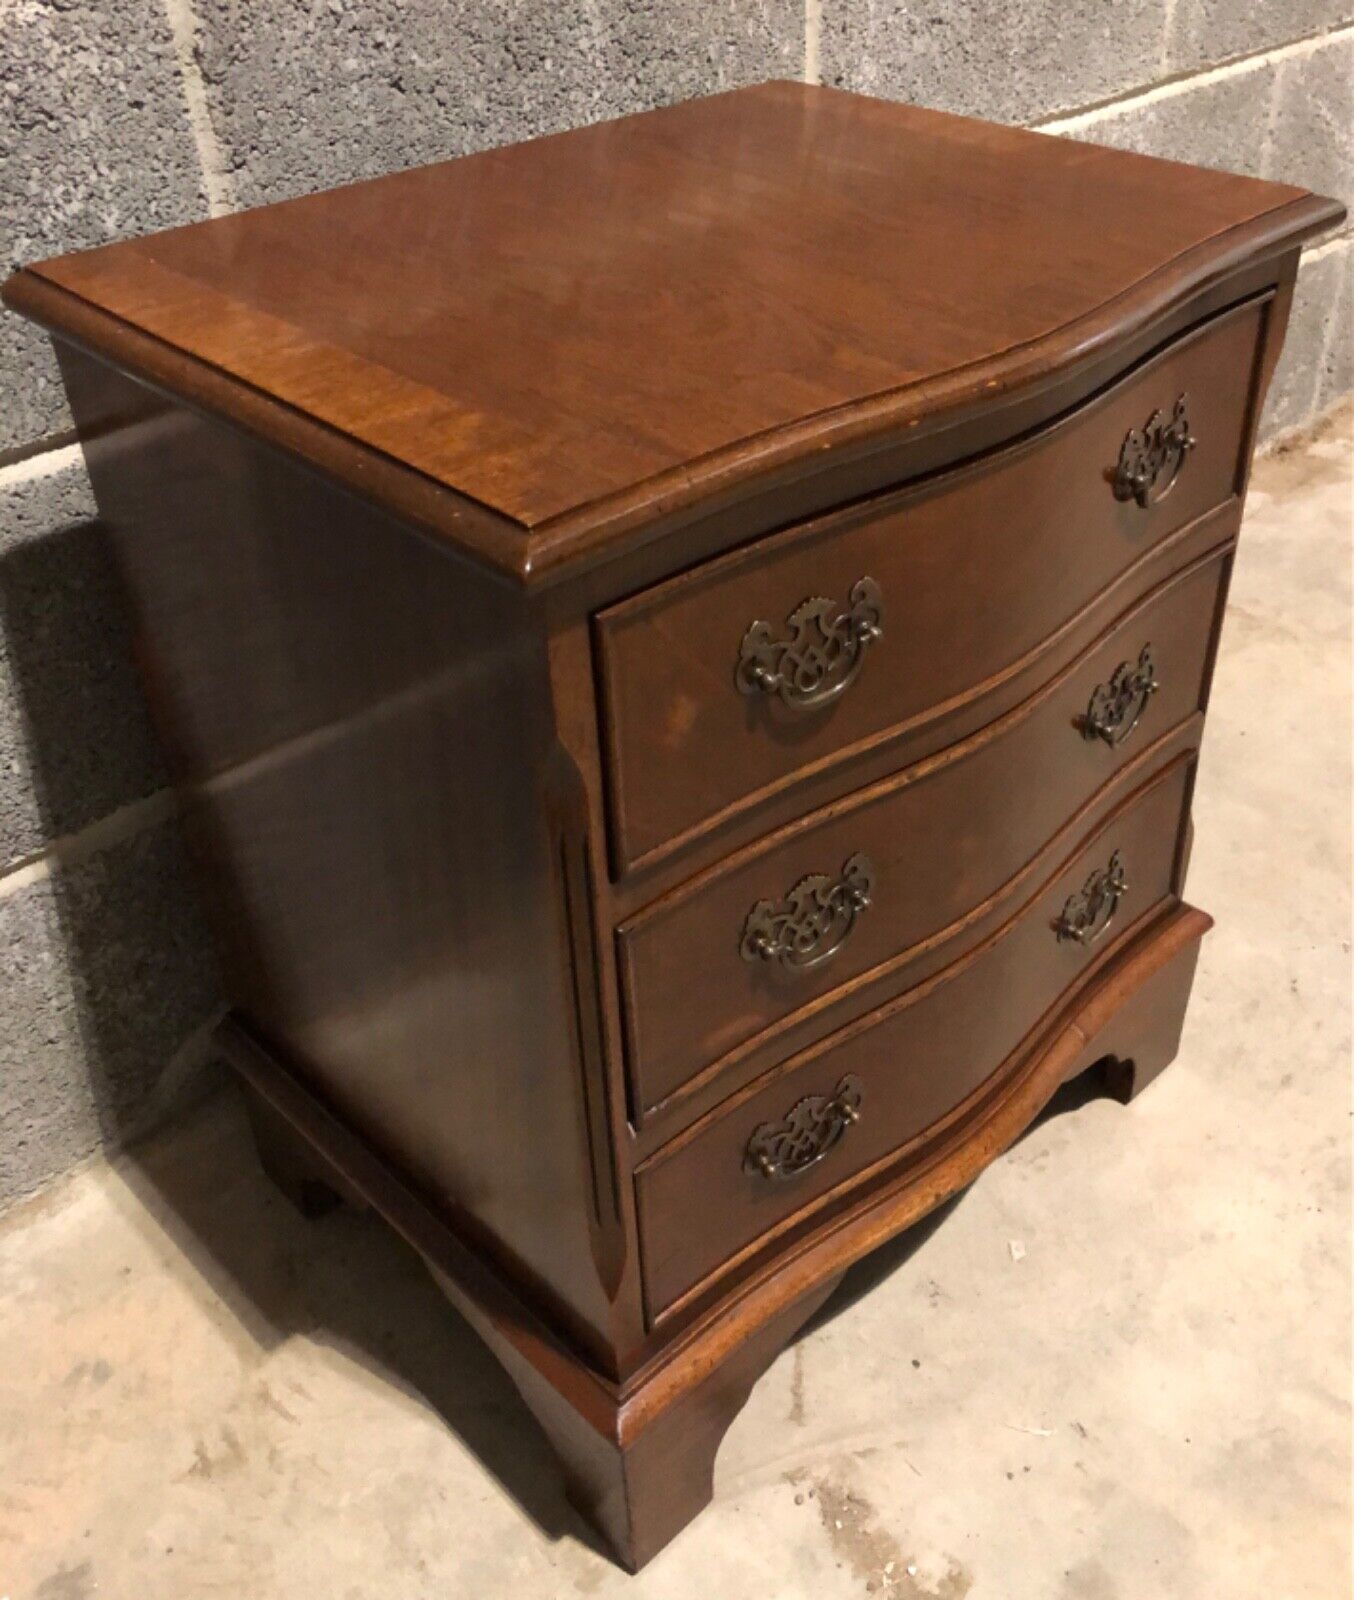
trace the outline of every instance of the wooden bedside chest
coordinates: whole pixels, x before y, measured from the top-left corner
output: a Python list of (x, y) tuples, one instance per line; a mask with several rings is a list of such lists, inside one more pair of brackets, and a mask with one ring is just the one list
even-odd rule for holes
[(4, 299), (54, 333), (94, 486), (134, 602), (146, 690), (173, 758), (235, 1008), (221, 1041), (243, 1077), (265, 1166), (307, 1207), (340, 1192), (366, 1200), (412, 1243), (506, 1368), (563, 1459), (572, 1495), (631, 1568), (646, 1562), (708, 1499), (718, 1441), (759, 1375), (855, 1261), (968, 1182), (1028, 1125), (1060, 1082), (1093, 1066), (1127, 1100), (1173, 1057), (1206, 916), (1181, 900), (1200, 735), (1259, 409), (1280, 348), (1301, 243), (1343, 214), (1307, 192), (785, 82), (741, 91), (40, 264), (9, 279)]

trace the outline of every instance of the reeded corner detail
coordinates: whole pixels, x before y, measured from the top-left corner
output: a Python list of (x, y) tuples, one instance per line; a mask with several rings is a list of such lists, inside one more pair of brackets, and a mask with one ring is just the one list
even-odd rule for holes
[(795, 1177), (821, 1161), (859, 1119), (862, 1097), (860, 1081), (853, 1075), (844, 1075), (830, 1095), (808, 1096), (796, 1103), (781, 1121), (759, 1125), (747, 1143), (744, 1164), (745, 1172), (781, 1182)]
[(806, 599), (787, 617), (783, 636), (777, 638), (768, 622), (753, 621), (742, 640), (735, 673), (737, 687), (742, 694), (774, 696), (793, 710), (811, 710), (832, 701), (849, 687), (861, 670), (868, 647), (883, 636), (883, 598), (878, 583), (864, 575), (852, 587), (845, 608), (822, 596)]
[(1181, 393), (1176, 400), (1168, 419), (1161, 410), (1153, 412), (1141, 429), (1130, 429), (1123, 442), (1113, 480), (1113, 491), (1116, 499), (1123, 501), (1133, 500), (1144, 509), (1163, 498), (1174, 484), (1186, 457), (1195, 447), (1197, 442), (1190, 427), (1187, 394)]

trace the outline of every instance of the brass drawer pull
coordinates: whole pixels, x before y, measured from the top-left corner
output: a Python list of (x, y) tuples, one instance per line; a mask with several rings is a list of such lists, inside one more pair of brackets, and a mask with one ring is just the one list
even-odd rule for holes
[(1099, 739), (1112, 747), (1124, 742), (1138, 725), (1150, 698), (1158, 689), (1150, 643), (1143, 646), (1136, 663), (1125, 661), (1117, 667), (1108, 682), (1098, 685), (1092, 694), (1082, 723), (1082, 735), (1088, 740)]
[(794, 885), (782, 901), (759, 900), (746, 917), (740, 943), (740, 955), (749, 963), (776, 961), (788, 969), (803, 970), (823, 964), (840, 949), (853, 929), (859, 914), (870, 906), (876, 872), (869, 858), (859, 853), (849, 857), (836, 881), (826, 874), (807, 875)]
[(845, 1131), (859, 1119), (862, 1096), (860, 1081), (853, 1075), (844, 1075), (830, 1096), (808, 1096), (793, 1106), (782, 1121), (761, 1124), (752, 1134), (746, 1148), (744, 1170), (777, 1182), (794, 1178), (816, 1164), (838, 1143)]
[(1055, 931), (1060, 941), (1067, 940), (1086, 946), (1100, 938), (1109, 928), (1119, 904), (1128, 887), (1120, 854), (1116, 850), (1106, 866), (1093, 872), (1081, 890), (1068, 898), (1055, 924)]
[(741, 642), (735, 681), (741, 694), (772, 694), (793, 710), (810, 710), (834, 700), (853, 682), (863, 664), (866, 649), (883, 634), (883, 602), (880, 588), (869, 576), (862, 576), (852, 587), (845, 610), (829, 599), (817, 597), (804, 600), (786, 619), (787, 638), (774, 638), (770, 623), (753, 621)]
[(1160, 410), (1153, 412), (1141, 429), (1130, 429), (1123, 442), (1113, 482), (1114, 498), (1125, 501), (1131, 499), (1144, 508), (1163, 498), (1173, 485), (1187, 455), (1197, 445), (1189, 424), (1187, 396), (1182, 393), (1177, 398), (1168, 421)]

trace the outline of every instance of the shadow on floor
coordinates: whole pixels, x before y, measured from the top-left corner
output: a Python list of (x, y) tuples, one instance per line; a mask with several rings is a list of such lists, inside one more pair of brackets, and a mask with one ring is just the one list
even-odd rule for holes
[[(122, 1170), (129, 1187), (261, 1348), (273, 1349), (298, 1332), (328, 1345), (368, 1371), (378, 1383), (395, 1385), (430, 1408), (463, 1442), (536, 1526), (551, 1540), (567, 1535), (605, 1555), (597, 1536), (569, 1506), (551, 1447), (503, 1370), (435, 1285), (417, 1254), (373, 1214), (344, 1206), (315, 1221), (304, 1219), (260, 1168), (240, 1097), (231, 1085), (172, 1137), (145, 1144), (131, 1152)], [(795, 1337), (805, 1339), (871, 1291), (926, 1245), (965, 1197), (963, 1191), (850, 1269), (836, 1292)], [(1099, 1075), (1089, 1073), (1061, 1089), (1024, 1137), (1100, 1094)]]
[[(191, 1264), (184, 1283), (194, 1293), (194, 1274), (222, 1297), (239, 1325), (265, 1351), (300, 1332), (333, 1346), (384, 1383), (394, 1383), (437, 1413), (548, 1536), (568, 1533), (596, 1549), (595, 1539), (568, 1505), (548, 1445), (508, 1378), (431, 1281), (418, 1257), (377, 1219), (348, 1210), (309, 1224), (285, 1202), (259, 1168), (239, 1096), (204, 1051), (189, 1050), (221, 1008), (221, 982), (190, 883), (172, 807), (164, 803), (145, 824), (111, 829), (78, 854), (67, 849), (53, 878), (9, 899), (0, 944), (25, 955), (0, 986), (0, 1005), (30, 1031), (19, 1043), (47, 1080), (37, 1103), (56, 1097), (60, 1075), (87, 1082), (88, 1117), (70, 1116), (69, 1149), (35, 1139), (34, 1170), (17, 1178), (35, 1185), (51, 1175), (39, 1158), (70, 1164), (98, 1137), (109, 1148), (137, 1139), (118, 1165), (122, 1180)], [(0, 765), (10, 756), (26, 789), (23, 807), (0, 808), (0, 864), (162, 792), (165, 776), (132, 667), (132, 627), (124, 588), (80, 470), (37, 481), (11, 502), (0, 535), (0, 652), (9, 670), (0, 680)], [(0, 1062), (9, 1070), (5, 1017), (0, 1009)], [(153, 1133), (171, 1112), (176, 1119), (162, 1137)], [(181, 1059), (185, 1082), (164, 1069)]]
[(261, 1349), (272, 1350), (297, 1333), (326, 1344), (371, 1373), (377, 1383), (395, 1385), (433, 1410), (548, 1538), (571, 1536), (594, 1551), (604, 1551), (596, 1535), (569, 1506), (552, 1449), (506, 1374), (433, 1282), (418, 1255), (374, 1214), (345, 1207), (308, 1221), (281, 1195), (259, 1166), (242, 1103), (232, 1084), (172, 1136), (131, 1150), (120, 1171), (128, 1186)]
[[(125, 1176), (142, 1201), (260, 1346), (271, 1349), (296, 1332), (326, 1342), (372, 1373), (424, 1402), (451, 1428), (538, 1527), (551, 1539), (568, 1533), (598, 1551), (598, 1539), (568, 1504), (550, 1446), (504, 1371), (430, 1279), (418, 1255), (374, 1215), (344, 1207), (315, 1222), (304, 1219), (261, 1172), (240, 1099), (232, 1088), (215, 1098), (198, 1122), (178, 1137), (143, 1146), (131, 1156)], [(964, 1199), (964, 1190), (850, 1269), (836, 1292), (795, 1337), (803, 1340), (869, 1293), (920, 1251)], [(1099, 1075), (1089, 1072), (1060, 1089), (1022, 1139), (1102, 1093)]]
[[(835, 1292), (799, 1331), (792, 1343), (809, 1336), (882, 1284), (914, 1256), (955, 1211), (969, 1191), (964, 1189), (945, 1201), (904, 1232), (879, 1247), (849, 1269)], [(1098, 1067), (1092, 1067), (1071, 1081), (1060, 1086), (1038, 1117), (1024, 1130), (1011, 1148), (1017, 1147), (1057, 1117), (1071, 1113), (1105, 1094), (1105, 1085)]]

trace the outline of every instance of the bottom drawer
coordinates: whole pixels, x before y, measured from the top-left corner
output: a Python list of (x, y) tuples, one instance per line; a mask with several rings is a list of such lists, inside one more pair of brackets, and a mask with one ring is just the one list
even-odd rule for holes
[(1194, 754), (1190, 751), (1150, 779), (1082, 844), (1073, 858), (998, 931), (924, 983), (812, 1046), (656, 1152), (635, 1174), (646, 1300), (651, 1320), (747, 1255), (748, 1247), (932, 1128), (994, 1074), (1104, 950), (1175, 891), (1175, 860)]

